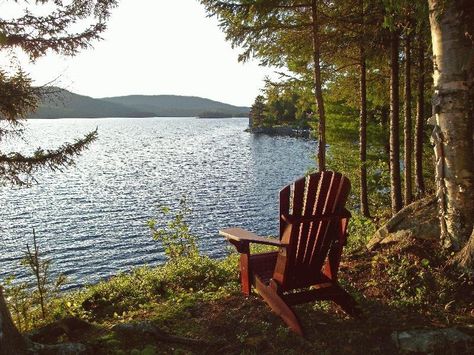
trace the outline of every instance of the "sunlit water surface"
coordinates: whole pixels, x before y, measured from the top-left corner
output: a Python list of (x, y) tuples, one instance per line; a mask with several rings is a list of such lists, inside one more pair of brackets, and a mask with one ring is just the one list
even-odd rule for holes
[(200, 250), (213, 257), (220, 257), (226, 254), (226, 241), (217, 234), (221, 227), (240, 226), (263, 235), (277, 234), (277, 210), (279, 189), (307, 171), (314, 164), (311, 157), (316, 142), (286, 137), (257, 136), (244, 132), (249, 119), (141, 118), (108, 119), (80, 119), (30, 120), (27, 125), (26, 141), (10, 142), (10, 148), (28, 152), (27, 146), (51, 148), (80, 136), (98, 127), (100, 137), (83, 156), (78, 159), (75, 167), (59, 172), (44, 171), (37, 174), (38, 184), (26, 189), (0, 187), (2, 206), (0, 213), (0, 281), (8, 274), (18, 274), (20, 281), (26, 272), (19, 264), (26, 243), (31, 243), (33, 227), (46, 257), (52, 258), (54, 273), (61, 272), (68, 276), (71, 287), (98, 280), (139, 265), (160, 263), (165, 260), (162, 248), (151, 237), (146, 221), (156, 216), (159, 205), (177, 206), (179, 198), (185, 194), (192, 212), (189, 222), (193, 232), (198, 238)]

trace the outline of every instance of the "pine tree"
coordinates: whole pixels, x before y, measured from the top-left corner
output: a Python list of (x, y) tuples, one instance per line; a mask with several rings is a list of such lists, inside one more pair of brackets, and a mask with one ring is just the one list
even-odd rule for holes
[(265, 104), (265, 100), (264, 96), (260, 95), (258, 95), (255, 100), (254, 103), (251, 108), (249, 116), (250, 120), (249, 124), (250, 128), (260, 127), (263, 123), (264, 117)]
[(324, 106), (323, 89), (324, 83), (321, 66), (323, 54), (322, 44), (326, 42), (322, 30), (327, 20), (319, 9), (331, 2), (319, 0), (289, 1), (263, 0), (239, 1), (199, 0), (205, 7), (210, 16), (217, 16), (220, 21), (221, 27), (233, 45), (242, 47), (244, 51), (238, 59), (244, 61), (252, 57), (259, 58), (264, 65), (284, 66), (297, 75), (311, 75), (317, 116), (318, 130), (318, 146), (317, 157), (319, 170), (325, 170), (326, 141), (325, 126), (326, 116)]
[[(39, 0), (23, 10), (23, 14), (17, 18), (0, 19), (0, 50), (4, 53), (11, 49), (18, 48), (28, 55), (32, 62), (50, 52), (73, 56), (80, 50), (91, 46), (92, 41), (100, 39), (100, 35), (106, 28), (106, 21), (117, 0), (74, 0), (70, 1), (54, 0)], [(5, 186), (10, 184), (29, 185), (34, 181), (34, 174), (40, 169), (58, 169), (73, 164), (74, 158), (86, 149), (97, 136), (97, 132), (93, 131), (72, 143), (66, 143), (53, 150), (38, 149), (31, 155), (24, 155), (18, 152), (5, 152), (0, 146), (0, 183)], [(36, 109), (41, 97), (48, 93), (48, 89), (33, 87), (31, 78), (19, 67), (13, 74), (0, 68), (0, 143), (12, 136), (17, 136), (23, 134), (22, 125), (25, 117)], [(0, 354), (21, 354), (26, 352), (27, 344), (13, 323), (0, 287)], [(33, 6), (49, 9), (47, 14), (35, 16)], [(3, 6), (17, 6), (22, 9), (16, 0), (4, 1)]]

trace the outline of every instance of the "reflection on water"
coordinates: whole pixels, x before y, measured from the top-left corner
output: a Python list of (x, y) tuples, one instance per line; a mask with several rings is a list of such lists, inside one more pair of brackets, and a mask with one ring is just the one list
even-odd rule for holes
[[(99, 139), (77, 162), (77, 166), (62, 172), (43, 172), (38, 175), (39, 184), (27, 189), (1, 188), (0, 195), (4, 205), (0, 213), (0, 276), (19, 271), (18, 263), (22, 248), (31, 239), (33, 226), (46, 255), (54, 259), (54, 267), (69, 276), (72, 284), (91, 282), (138, 265), (159, 263), (165, 260), (162, 251), (152, 239), (145, 222), (156, 214), (158, 205), (176, 206), (181, 195), (186, 195), (193, 212), (190, 222), (194, 234), (198, 236), (200, 249), (214, 257), (225, 255), (226, 242), (216, 234), (220, 227), (241, 226), (263, 235), (276, 234), (278, 193), (279, 189), (302, 174), (314, 164), (311, 155), (315, 148), (314, 142), (284, 137), (255, 136), (244, 132), (248, 119), (146, 118), (142, 119), (69, 119), (28, 121), (28, 139), (33, 146), (54, 147), (99, 127)], [(26, 142), (16, 141), (10, 147), (19, 150)]]

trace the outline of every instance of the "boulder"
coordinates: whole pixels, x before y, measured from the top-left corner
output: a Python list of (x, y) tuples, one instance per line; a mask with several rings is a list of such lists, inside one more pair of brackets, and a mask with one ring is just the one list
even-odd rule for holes
[(373, 250), (380, 246), (412, 239), (437, 240), (440, 238), (440, 228), (439, 224), (437, 202), (435, 196), (430, 196), (419, 200), (405, 207), (396, 214), (382, 227), (377, 231), (367, 245), (368, 250)]
[(392, 339), (396, 346), (401, 352), (405, 352), (442, 354), (473, 353), (474, 351), (474, 340), (472, 336), (466, 334), (455, 328), (446, 328), (442, 329), (414, 330), (400, 331), (392, 332)]
[(74, 317), (66, 317), (68, 318), (61, 319), (27, 333), (28, 338), (33, 342), (45, 344), (52, 344), (57, 342), (59, 338), (65, 335), (67, 336), (69, 340), (75, 340), (81, 337), (82, 334), (92, 329), (93, 325), (81, 319)]

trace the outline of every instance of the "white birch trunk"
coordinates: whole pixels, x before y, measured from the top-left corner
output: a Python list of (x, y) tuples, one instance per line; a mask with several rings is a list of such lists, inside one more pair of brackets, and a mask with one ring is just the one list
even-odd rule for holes
[(468, 247), (474, 243), (468, 243), (473, 228), (474, 214), (474, 134), (473, 130), (474, 112), (474, 47), (473, 43), (474, 25), (474, 5), (472, 1), (458, 0), (428, 0), (430, 11), (430, 23), (433, 47), (434, 75), (433, 116), (432, 121), (435, 125), (433, 136), (435, 148), (437, 195), (440, 212), (441, 235), (443, 246), (456, 251), (466, 248), (461, 254), (465, 260), (470, 255), (472, 267), (472, 256), (473, 248)]

